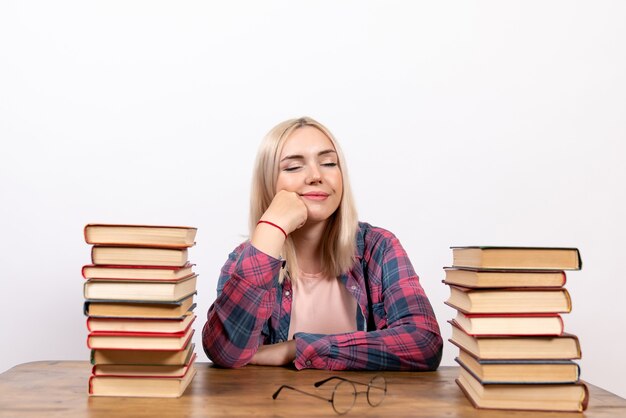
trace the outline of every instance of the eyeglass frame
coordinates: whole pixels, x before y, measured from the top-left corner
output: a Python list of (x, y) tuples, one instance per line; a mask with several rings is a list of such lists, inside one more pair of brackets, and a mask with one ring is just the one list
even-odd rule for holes
[[(335, 379), (340, 380), (333, 389), (330, 399), (317, 394), (307, 392), (289, 385), (281, 385), (274, 393), (271, 397), (275, 400), (283, 389), (290, 389), (300, 393), (320, 399), (329, 402), (337, 414), (341, 415), (345, 414), (351, 410), (356, 402), (357, 395), (361, 393), (366, 393), (368, 404), (372, 407), (378, 407), (384, 400), (387, 393), (387, 382), (383, 375), (375, 375), (366, 383), (356, 381), (338, 376), (333, 376), (314, 383), (315, 388), (319, 387), (328, 382)], [(338, 411), (334, 402), (334, 398), (337, 388), (343, 383), (349, 383), (352, 387), (353, 398), (351, 405), (343, 412)], [(370, 389), (372, 387), (372, 383), (376, 378), (381, 378), (384, 383), (384, 388), (376, 387), (383, 390), (383, 395), (381, 401), (375, 404), (370, 399)], [(357, 383), (359, 385), (368, 386), (367, 391), (363, 392), (357, 392), (356, 387)]]

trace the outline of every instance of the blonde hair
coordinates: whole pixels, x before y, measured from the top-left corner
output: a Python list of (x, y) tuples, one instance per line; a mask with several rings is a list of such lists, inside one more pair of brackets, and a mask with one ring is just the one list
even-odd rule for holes
[[(323, 271), (328, 277), (335, 277), (348, 271), (354, 263), (356, 247), (356, 235), (358, 228), (358, 221), (356, 208), (348, 178), (346, 162), (343, 154), (335, 138), (327, 128), (308, 116), (295, 119), (291, 119), (278, 124), (267, 133), (260, 146), (257, 155), (253, 175), (251, 191), (249, 227), (251, 237), (258, 222), (271, 203), (276, 193), (275, 187), (279, 172), (279, 161), (284, 143), (295, 130), (307, 126), (316, 128), (327, 136), (332, 143), (336, 151), (343, 182), (343, 191), (339, 207), (331, 216), (322, 237), (321, 252)], [(283, 282), (287, 270), (292, 281), (297, 281), (299, 272), (294, 243), (290, 235), (286, 240), (281, 255), (286, 261), (286, 268), (281, 271), (279, 281)]]

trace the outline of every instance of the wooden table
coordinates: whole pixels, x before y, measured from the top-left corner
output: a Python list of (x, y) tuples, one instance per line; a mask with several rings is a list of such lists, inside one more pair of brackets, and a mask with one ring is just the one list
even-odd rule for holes
[[(215, 368), (209, 363), (197, 363), (198, 374), (182, 397), (176, 399), (88, 397), (87, 383), (91, 365), (84, 361), (46, 361), (21, 364), (0, 375), (0, 417), (35, 417), (39, 418), (60, 417), (211, 417), (215, 416), (332, 417), (337, 416), (329, 403), (290, 391), (283, 392), (276, 401), (270, 396), (282, 384), (289, 384), (314, 393), (313, 382), (332, 375), (339, 375), (366, 383), (376, 372), (334, 372), (314, 370), (297, 371), (286, 368), (250, 366), (233, 370)], [(364, 395), (359, 395), (356, 404), (346, 416), (425, 417), (550, 417), (561, 418), (626, 417), (626, 400), (593, 385), (589, 385), (591, 397), (588, 410), (584, 413), (547, 413), (512, 411), (480, 410), (474, 409), (454, 382), (458, 372), (458, 367), (441, 367), (438, 371), (425, 373), (407, 372), (382, 372), (388, 383), (388, 394), (383, 403), (377, 408), (369, 407)]]

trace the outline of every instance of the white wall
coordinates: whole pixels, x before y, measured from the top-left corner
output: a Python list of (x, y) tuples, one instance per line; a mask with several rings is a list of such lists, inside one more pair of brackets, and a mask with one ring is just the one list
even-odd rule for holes
[[(197, 246), (190, 253), (199, 273), (198, 331), (214, 295), (218, 272), (228, 253), (245, 235), (251, 166), (259, 140), (272, 125), (291, 116), (311, 115), (331, 127), (345, 149), (362, 219), (396, 232), (408, 251), (434, 307), (446, 340), (453, 311), (442, 303), (448, 296), (441, 267), (451, 264), (450, 245), (486, 244), (579, 246), (585, 269), (570, 274), (567, 286), (573, 298), (573, 312), (565, 317), (567, 330), (580, 336), (584, 356), (581, 362), (584, 379), (625, 397), (623, 352), (625, 341), (623, 256), (626, 170), (622, 162), (626, 153), (626, 2), (438, 2), (342, 1), (309, 2), (13, 1), (0, 3), (0, 295), (0, 372), (22, 362), (46, 359), (88, 359), (80, 267), (89, 261), (89, 248), (82, 239), (82, 226), (89, 222), (177, 224), (198, 226)], [(443, 364), (452, 366), (456, 348), (447, 343)], [(200, 360), (205, 358), (196, 335)]]

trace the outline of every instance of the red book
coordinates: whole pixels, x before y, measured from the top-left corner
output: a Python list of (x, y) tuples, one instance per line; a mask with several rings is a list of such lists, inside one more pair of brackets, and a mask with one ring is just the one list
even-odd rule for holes
[(87, 339), (87, 346), (91, 349), (130, 350), (152, 350), (175, 351), (182, 350), (193, 335), (192, 321), (184, 332), (170, 333), (135, 333), (113, 332), (90, 332)]
[(192, 270), (194, 264), (188, 263), (183, 266), (156, 266), (116, 265), (96, 265), (92, 264), (83, 266), (81, 272), (84, 279), (112, 281), (110, 280), (135, 281), (139, 281), (143, 280), (148, 281), (170, 281), (179, 280), (190, 276), (194, 274)]

